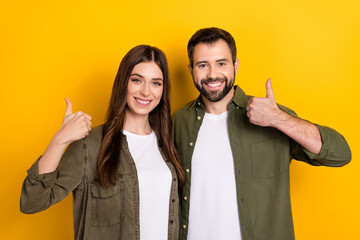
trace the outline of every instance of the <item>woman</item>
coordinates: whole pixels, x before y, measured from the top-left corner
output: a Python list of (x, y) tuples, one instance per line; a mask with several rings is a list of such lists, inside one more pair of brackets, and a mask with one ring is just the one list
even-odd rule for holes
[[(24, 182), (21, 197), (21, 211), (25, 213), (33, 213), (41, 211), (62, 200), (72, 191), (74, 199), (74, 229), (75, 239), (178, 239), (178, 174), (180, 185), (184, 183), (184, 174), (171, 138), (171, 124), (169, 98), (169, 76), (166, 58), (163, 52), (155, 47), (140, 45), (130, 50), (121, 62), (114, 84), (106, 121), (104, 125), (91, 129), (91, 117), (82, 112), (72, 113), (72, 103), (66, 99), (67, 105), (65, 116), (60, 130), (56, 133), (44, 154), (34, 164), (28, 171), (28, 175)], [(71, 144), (63, 155), (64, 150), (71, 142)]]

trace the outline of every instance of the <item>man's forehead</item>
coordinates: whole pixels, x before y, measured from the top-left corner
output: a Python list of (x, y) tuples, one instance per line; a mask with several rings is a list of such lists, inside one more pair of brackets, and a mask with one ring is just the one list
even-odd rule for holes
[(197, 61), (215, 61), (221, 59), (230, 59), (232, 58), (231, 51), (228, 45), (224, 40), (220, 39), (218, 41), (210, 43), (200, 43), (195, 46), (194, 51), (194, 60)]

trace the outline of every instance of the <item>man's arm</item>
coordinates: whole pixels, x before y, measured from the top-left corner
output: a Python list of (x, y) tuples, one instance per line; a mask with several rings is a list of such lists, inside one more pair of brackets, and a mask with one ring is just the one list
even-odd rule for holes
[(315, 154), (319, 154), (321, 150), (322, 146), (322, 142), (321, 137), (319, 130), (315, 124), (311, 123), (299, 118), (290, 115), (279, 109), (277, 105), (274, 97), (271, 83), (271, 79), (268, 79), (266, 83), (266, 89), (267, 91), (266, 98), (258, 98), (254, 97), (249, 100), (247, 107), (247, 116), (249, 117), (249, 121), (254, 124), (265, 127), (273, 127), (279, 130), (288, 136), (301, 145), (307, 150)]

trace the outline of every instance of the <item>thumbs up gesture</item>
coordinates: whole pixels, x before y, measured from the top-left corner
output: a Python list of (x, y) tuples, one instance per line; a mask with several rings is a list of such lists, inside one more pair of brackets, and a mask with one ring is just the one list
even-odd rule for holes
[(71, 101), (65, 98), (66, 105), (66, 109), (64, 118), (60, 130), (56, 133), (55, 138), (56, 142), (59, 144), (69, 145), (71, 143), (75, 141), (83, 138), (88, 135), (91, 130), (91, 117), (87, 114), (80, 111), (73, 113), (72, 110), (72, 105)]
[(280, 115), (282, 112), (278, 107), (275, 100), (272, 88), (271, 79), (269, 78), (266, 83), (266, 96), (267, 97), (263, 98), (254, 97), (249, 100), (247, 107), (247, 115), (249, 119), (250, 122), (256, 125), (262, 126), (264, 127), (273, 126), (273, 123), (276, 117)]

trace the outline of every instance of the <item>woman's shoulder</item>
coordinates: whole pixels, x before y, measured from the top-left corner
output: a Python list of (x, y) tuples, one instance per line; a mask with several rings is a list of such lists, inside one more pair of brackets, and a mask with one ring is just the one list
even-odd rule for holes
[(67, 156), (74, 156), (77, 158), (81, 158), (81, 155), (82, 157), (84, 152), (83, 150), (89, 151), (90, 150), (92, 152), (100, 149), (101, 144), (102, 140), (102, 131), (103, 127), (101, 124), (100, 126), (93, 127), (89, 133), (89, 135), (82, 139), (80, 139), (70, 144), (66, 151), (64, 155)]
[(103, 137), (103, 125), (99, 125), (91, 129), (88, 136), (87, 135), (84, 139), (85, 146), (87, 150), (90, 155), (95, 155), (97, 159), (98, 151), (99, 153), (100, 149)]
[(103, 125), (100, 125), (98, 126), (93, 127), (89, 133), (89, 135), (84, 139), (90, 139), (88, 140), (92, 139), (90, 140), (100, 139), (100, 142), (103, 136)]

